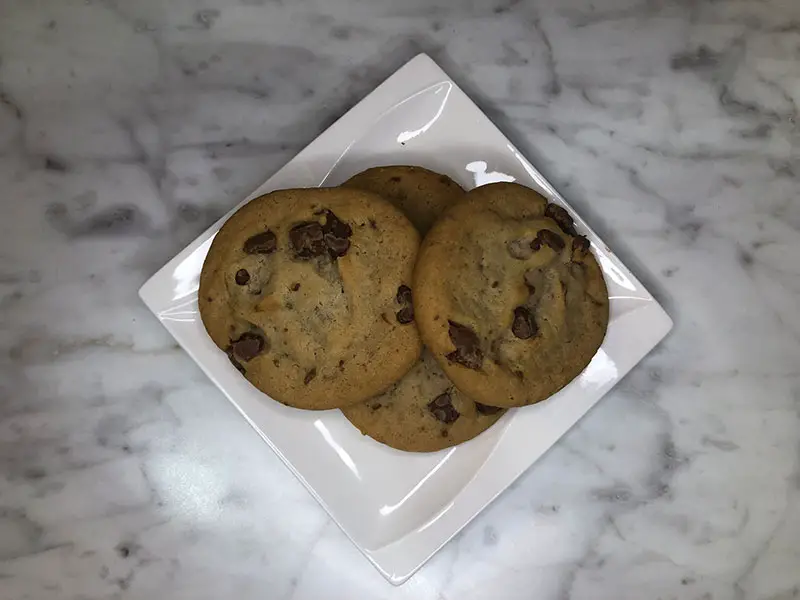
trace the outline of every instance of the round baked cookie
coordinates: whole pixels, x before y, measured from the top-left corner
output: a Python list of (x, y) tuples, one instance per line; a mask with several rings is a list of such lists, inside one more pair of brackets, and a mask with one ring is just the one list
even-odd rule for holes
[(345, 416), (365, 435), (396, 449), (415, 452), (432, 452), (459, 444), (475, 437), (490, 427), (506, 412), (502, 409), (475, 403), (457, 390), (443, 372), (429, 351), (423, 350), (422, 357), (412, 369), (388, 391), (378, 397), (341, 409)]
[(545, 399), (574, 379), (588, 364), (602, 343), (609, 319), (608, 294), (602, 273), (586, 238), (577, 234), (569, 213), (558, 205), (550, 204), (535, 191), (514, 183), (495, 183), (469, 191), (464, 200), (444, 213), (423, 241), (415, 270), (413, 299), (417, 325), (425, 343), (454, 384), (475, 401), (491, 406), (508, 407), (532, 404)]
[[(437, 451), (466, 441), (476, 436), (497, 421), (504, 410), (476, 404), (454, 388), (430, 353), (423, 350), (423, 356), (405, 376), (385, 393), (365, 402), (341, 409), (345, 416), (363, 433), (382, 443), (401, 450), (420, 452)], [(447, 177), (420, 167), (406, 166), (384, 166), (370, 169), (355, 176), (343, 185), (380, 194), (402, 209), (421, 232), (426, 232), (444, 210), (462, 199), (465, 193), (457, 184)]]
[(419, 235), (404, 215), (388, 202), (373, 194), (351, 188), (279, 190), (252, 200), (230, 217), (214, 238), (201, 272), (198, 299), (202, 321), (211, 338), (252, 384), (285, 405), (308, 409), (330, 409), (361, 402), (386, 390), (412, 367), (420, 355), (421, 341), (413, 320), (413, 309), (407, 293), (419, 244)]
[(355, 188), (379, 194), (401, 209), (422, 235), (424, 236), (442, 212), (462, 199), (465, 193), (463, 189), (449, 177), (418, 166), (405, 166), (396, 165), (371, 168), (354, 176), (342, 185), (346, 187)]

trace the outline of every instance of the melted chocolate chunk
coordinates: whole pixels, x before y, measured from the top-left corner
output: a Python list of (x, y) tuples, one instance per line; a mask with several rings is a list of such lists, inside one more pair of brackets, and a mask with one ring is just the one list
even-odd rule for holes
[(317, 373), (317, 372), (316, 368), (313, 368), (307, 372), (304, 378), (304, 384), (307, 385), (316, 377)]
[(300, 289), (301, 285), (300, 283), (295, 283), (289, 288), (293, 291), (297, 291)]
[(572, 244), (573, 259), (576, 258), (582, 258), (589, 252), (590, 244), (589, 240), (583, 236), (578, 236), (573, 239)]
[(349, 239), (352, 235), (352, 228), (346, 223), (341, 220), (330, 210), (326, 210), (322, 212), (325, 216), (325, 222), (322, 226), (324, 234), (324, 239), (332, 258), (337, 258), (345, 255), (350, 247), (350, 243)]
[(352, 236), (352, 228), (346, 223), (340, 220), (331, 210), (325, 211), (326, 221), (322, 228), (326, 233), (330, 233), (339, 238), (348, 238)]
[[(303, 223), (295, 227), (290, 234), (290, 238), (296, 250), (297, 256), (301, 258), (310, 258), (322, 255), (327, 251), (331, 258), (335, 259), (346, 255), (351, 245), (349, 239), (352, 235), (352, 229), (348, 224), (341, 220), (331, 211), (326, 208), (315, 213), (315, 215), (324, 215), (325, 219), (324, 224), (309, 222)], [(310, 236), (310, 242), (299, 238), (301, 231), (304, 236)], [(297, 230), (297, 244), (291, 236)]]
[(543, 229), (538, 232), (536, 237), (531, 244), (532, 250), (537, 251), (543, 246), (547, 246), (557, 252), (561, 251), (565, 247), (565, 243), (559, 235), (547, 229)]
[(323, 255), (327, 250), (327, 246), (324, 239), (324, 234), (322, 226), (316, 222), (304, 222), (295, 226), (290, 230), (289, 235), (290, 243), (294, 252), (296, 257), (305, 260)]
[(529, 309), (523, 306), (519, 306), (514, 309), (514, 318), (512, 326), (512, 333), (518, 338), (524, 340), (531, 338), (537, 333), (538, 329), (533, 316)]
[(237, 340), (231, 340), (231, 353), (236, 359), (247, 362), (263, 352), (266, 346), (266, 340), (262, 335), (250, 332), (243, 333)]
[(398, 287), (396, 298), (397, 303), (402, 304), (412, 304), (412, 291), (410, 287), (403, 284)]
[(397, 321), (401, 324), (411, 324), (414, 320), (414, 313), (413, 306), (409, 305), (399, 310), (396, 314)]
[(488, 416), (496, 414), (502, 410), (502, 408), (490, 406), (476, 402), (475, 405), (476, 409), (479, 414)]
[(454, 422), (459, 418), (460, 414), (453, 405), (450, 393), (446, 392), (437, 397), (427, 405), (433, 416), (441, 422), (449, 424)]
[(552, 203), (547, 205), (544, 215), (556, 222), (560, 229), (566, 233), (573, 236), (577, 235), (574, 226), (574, 222), (571, 216), (565, 209), (558, 205)]
[(289, 234), (290, 242), (296, 257), (304, 260), (321, 256), (327, 253), (334, 259), (345, 256), (351, 245), (349, 239), (352, 235), (352, 228), (346, 223), (342, 221), (330, 210), (323, 210), (316, 213), (325, 216), (325, 223), (321, 224), (313, 221), (300, 223), (291, 229)]
[(328, 232), (324, 237), (328, 250), (328, 251), (332, 258), (337, 258), (346, 255), (350, 245), (349, 239), (336, 237)]
[(243, 245), (243, 251), (248, 254), (269, 254), (277, 250), (277, 237), (272, 231), (267, 230), (263, 232), (252, 236), (245, 241)]
[(245, 374), (246, 372), (244, 367), (234, 356), (230, 347), (229, 347), (226, 353), (231, 363), (240, 373)]
[(445, 356), (450, 362), (454, 362), (471, 369), (478, 370), (482, 367), (483, 354), (480, 345), (480, 340), (473, 330), (465, 326), (448, 320), (449, 326), (449, 336), (452, 342), (455, 347), (454, 351)]
[(414, 311), (412, 301), (412, 291), (410, 287), (404, 284), (399, 286), (396, 296), (396, 303), (404, 305), (396, 314), (397, 321), (401, 324), (408, 324), (414, 321)]
[(235, 276), (235, 280), (236, 284), (242, 286), (247, 284), (250, 280), (250, 275), (247, 270), (241, 269), (236, 272)]

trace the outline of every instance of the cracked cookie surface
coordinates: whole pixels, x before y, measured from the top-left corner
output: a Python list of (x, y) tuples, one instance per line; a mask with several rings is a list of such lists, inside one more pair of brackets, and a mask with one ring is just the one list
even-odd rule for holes
[(226, 353), (234, 366), (256, 387), (286, 405), (308, 409), (331, 409), (361, 402), (388, 389), (412, 367), (420, 355), (421, 344), (417, 328), (407, 320), (412, 304), (399, 297), (398, 289), (410, 285), (420, 235), (401, 212), (379, 196), (352, 188), (279, 190), (252, 200), (228, 219), (213, 240), (201, 272), (198, 300), (202, 321), (213, 342)]
[(578, 235), (569, 212), (526, 187), (511, 182), (486, 185), (469, 192), (462, 202), (445, 212), (426, 237), (421, 248), (414, 276), (414, 304), (417, 323), (424, 341), (449, 378), (464, 393), (478, 402), (491, 406), (506, 407), (529, 405), (547, 398), (570, 382), (588, 365), (604, 339), (609, 317), (607, 289), (599, 266), (585, 237)]

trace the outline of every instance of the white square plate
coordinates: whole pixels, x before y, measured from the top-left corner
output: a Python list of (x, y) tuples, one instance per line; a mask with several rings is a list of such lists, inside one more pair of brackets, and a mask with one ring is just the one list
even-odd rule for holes
[[(438, 453), (414, 454), (395, 451), (361, 435), (338, 411), (310, 412), (291, 409), (270, 400), (241, 377), (207, 336), (197, 313), (198, 275), (214, 235), (233, 209), (154, 275), (139, 291), (144, 302), (294, 473), (369, 560), (395, 585), (403, 582), (543, 454), (670, 331), (673, 322), (643, 286), (578, 216), (575, 225), (589, 237), (605, 274), (610, 295), (610, 322), (605, 342), (585, 371), (554, 397), (535, 406), (509, 411), (497, 425), (469, 443)], [(559, 204), (566, 205), (561, 196), (429, 57), (419, 54), (328, 129), (242, 203), (273, 189), (337, 185), (364, 168), (385, 164), (418, 164), (449, 175), (467, 189), (495, 181), (516, 181), (533, 188)]]

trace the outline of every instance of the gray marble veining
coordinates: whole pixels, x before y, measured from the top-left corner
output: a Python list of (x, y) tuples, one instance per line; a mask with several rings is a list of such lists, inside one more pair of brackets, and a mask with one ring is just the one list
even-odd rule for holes
[[(800, 3), (789, 1), (596, 0), (474, 2), (359, 0), (139, 0), (0, 0), (0, 577), (0, 598), (10, 600), (132, 598), (421, 599), (788, 599), (800, 596), (800, 162)], [(385, 583), (140, 303), (135, 292), (148, 276), (400, 65), (421, 50), (432, 55), (548, 177), (659, 298), (677, 322), (673, 334), (561, 442), (407, 584), (396, 590)]]

